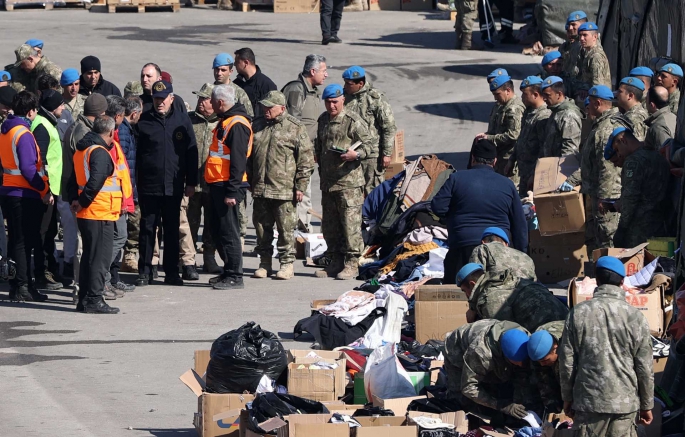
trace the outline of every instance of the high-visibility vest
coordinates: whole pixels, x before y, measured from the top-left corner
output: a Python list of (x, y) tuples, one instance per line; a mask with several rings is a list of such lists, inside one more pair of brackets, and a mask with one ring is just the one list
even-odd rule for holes
[(119, 142), (114, 140), (113, 144), (116, 149), (117, 158), (117, 162), (115, 162), (115, 170), (122, 189), (123, 197), (125, 198), (129, 198), (132, 196), (133, 192), (129, 169), (126, 158)]
[(31, 132), (34, 132), (38, 125), (42, 125), (48, 133), (50, 139), (48, 148), (46, 152), (46, 158), (45, 169), (52, 182), (49, 188), (55, 196), (61, 194), (61, 183), (63, 167), (62, 156), (62, 143), (60, 139), (59, 132), (55, 126), (45, 117), (37, 114), (31, 125)]
[[(250, 133), (247, 156), (251, 155), (253, 140), (253, 134), (250, 122), (244, 116), (233, 116), (224, 120), (215, 128), (214, 132), (213, 141), (210, 147), (208, 156), (205, 167), (205, 179), (207, 183), (214, 183), (228, 181), (230, 176), (230, 146), (224, 143), (231, 129), (237, 124), (241, 124), (245, 126), (249, 129)], [(247, 183), (247, 173), (242, 174), (242, 181)], [(219, 139), (219, 131), (223, 129), (223, 137)]]
[[(119, 181), (116, 163), (112, 160), (114, 166), (114, 170), (111, 176), (107, 178), (103, 186), (89, 206), (83, 209), (76, 214), (78, 218), (96, 220), (116, 221), (120, 215), (122, 204), (122, 193), (121, 186)], [(84, 150), (77, 150), (73, 159), (75, 172), (79, 196), (84, 189), (90, 177), (90, 165), (89, 161), (91, 153), (98, 148), (104, 149), (111, 160), (112, 158), (108, 151), (103, 147), (99, 145), (93, 145)]]
[(41, 192), (31, 186), (21, 173), (17, 151), (17, 145), (24, 134), (32, 135), (26, 126), (18, 125), (5, 134), (0, 135), (0, 160), (3, 170), (3, 186), (10, 187), (15, 187), (32, 190), (38, 192), (42, 197), (49, 191), (48, 178), (45, 173), (43, 164), (38, 146), (34, 138), (37, 159), (35, 164), (37, 172), (45, 183), (45, 187)]

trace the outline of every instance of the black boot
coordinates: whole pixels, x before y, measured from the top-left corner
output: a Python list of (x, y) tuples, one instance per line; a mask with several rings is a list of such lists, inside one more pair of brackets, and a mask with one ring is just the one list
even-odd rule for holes
[(85, 313), (96, 314), (116, 314), (120, 312), (119, 308), (111, 307), (101, 298), (96, 301), (83, 304), (83, 310)]
[(28, 285), (24, 285), (16, 287), (12, 300), (16, 302), (33, 301), (33, 297), (29, 291), (29, 289)]
[(200, 277), (194, 265), (186, 265), (188, 266), (183, 266), (182, 277), (182, 279), (187, 280), (194, 281), (199, 280)]
[(29, 285), (28, 287), (31, 297), (34, 302), (44, 302), (48, 300), (48, 296), (45, 294), (41, 292), (33, 285)]
[(158, 266), (153, 266), (152, 268), (152, 272), (151, 279), (158, 279), (159, 275), (158, 274)]
[(167, 285), (178, 286), (183, 286), (184, 284), (183, 280), (180, 277), (176, 275), (177, 276), (171, 276), (165, 277), (163, 282)]
[(152, 280), (149, 276), (145, 274), (140, 274), (136, 281), (136, 286), (141, 287), (143, 287), (151, 284)]
[(214, 289), (221, 290), (244, 289), (244, 283), (242, 278), (232, 278), (228, 277), (219, 282), (215, 283), (213, 286)]

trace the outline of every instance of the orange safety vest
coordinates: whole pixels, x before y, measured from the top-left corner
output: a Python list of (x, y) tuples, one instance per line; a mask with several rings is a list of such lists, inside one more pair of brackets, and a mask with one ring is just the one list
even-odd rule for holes
[[(84, 208), (76, 214), (78, 218), (97, 220), (116, 221), (120, 215), (122, 203), (122, 192), (120, 183), (117, 174), (117, 164), (112, 160), (114, 164), (114, 170), (112, 175), (106, 179), (105, 183), (92, 202), (87, 208)], [(93, 145), (84, 150), (77, 150), (73, 159), (79, 196), (83, 190), (90, 177), (90, 168), (89, 159), (92, 152), (97, 148), (101, 148), (106, 151), (108, 156), (112, 159), (109, 153), (105, 148), (99, 145)]]
[(117, 162), (115, 162), (115, 169), (117, 177), (120, 182), (124, 199), (125, 198), (129, 198), (132, 196), (133, 192), (129, 169), (123, 150), (119, 142), (114, 140), (113, 144), (116, 149), (117, 158)]
[[(210, 147), (208, 157), (205, 166), (205, 179), (207, 183), (214, 183), (228, 181), (230, 176), (230, 146), (224, 143), (228, 135), (233, 126), (237, 124), (241, 124), (247, 127), (250, 131), (250, 136), (247, 155), (249, 157), (251, 153), (253, 141), (253, 134), (250, 122), (244, 116), (234, 116), (226, 119), (218, 126), (214, 130), (213, 142)], [(220, 141), (218, 137), (220, 128), (223, 129), (224, 135)], [(242, 182), (247, 182), (247, 174), (243, 173)]]
[(21, 137), (26, 134), (30, 134), (30, 130), (24, 126), (19, 125), (14, 127), (6, 135), (0, 135), (0, 160), (4, 172), (3, 179), (3, 185), (9, 187), (15, 187), (33, 190), (40, 193), (42, 198), (48, 191), (48, 178), (45, 174), (43, 163), (38, 146), (35, 142), (37, 159), (36, 164), (36, 170), (45, 183), (45, 187), (41, 192), (31, 186), (21, 173), (19, 166), (19, 160), (17, 152), (17, 145)]

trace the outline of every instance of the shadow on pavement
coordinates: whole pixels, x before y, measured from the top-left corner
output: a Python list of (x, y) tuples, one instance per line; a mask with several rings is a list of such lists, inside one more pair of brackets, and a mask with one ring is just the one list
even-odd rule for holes
[(462, 75), (469, 76), (482, 77), (484, 81), (483, 86), (484, 90), (487, 90), (486, 76), (497, 68), (504, 68), (514, 80), (522, 80), (528, 76), (539, 74), (541, 71), (537, 64), (530, 63), (526, 64), (500, 64), (494, 62), (492, 63), (458, 64), (442, 67), (445, 71)]
[(197, 431), (193, 428), (187, 428), (165, 429), (136, 428), (133, 428), (133, 430), (140, 431), (144, 431), (149, 433), (154, 436), (158, 437), (162, 437), (193, 436), (197, 436)]
[(460, 120), (464, 122), (469, 121), (484, 122), (488, 122), (490, 112), (494, 105), (494, 100), (491, 102), (459, 102), (443, 103), (421, 104), (414, 106), (415, 110), (428, 114)]

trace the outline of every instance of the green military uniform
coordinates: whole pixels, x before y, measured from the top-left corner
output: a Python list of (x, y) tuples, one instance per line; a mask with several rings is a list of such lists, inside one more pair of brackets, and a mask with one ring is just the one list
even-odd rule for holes
[(536, 280), (535, 267), (533, 260), (526, 254), (513, 248), (506, 246), (499, 242), (491, 242), (477, 246), (473, 251), (468, 262), (481, 264), (486, 272), (500, 272), (504, 270), (510, 270), (516, 278), (523, 278)]
[(362, 168), (365, 179), (364, 194), (368, 195), (374, 188), (382, 183), (384, 179), (384, 169), (382, 161), (383, 157), (390, 157), (393, 151), (396, 128), (393, 112), (383, 93), (374, 88), (367, 81), (360, 91), (352, 95), (346, 95), (345, 106), (346, 111), (355, 113), (365, 122), (373, 140), (367, 158), (362, 161)]
[(480, 318), (489, 319), (506, 320), (517, 323), (529, 330), (533, 331), (543, 324), (553, 321), (565, 319), (569, 309), (543, 285), (531, 280), (518, 278), (509, 270), (491, 273), (487, 272), (481, 277), (474, 287), (469, 303), (470, 308), (477, 313)]
[(562, 73), (568, 78), (575, 78), (578, 74), (578, 64), (582, 48), (577, 37), (575, 38), (577, 39), (564, 41), (558, 50), (562, 55)]
[(653, 409), (654, 385), (652, 346), (649, 327), (646, 319), (640, 310), (631, 306), (625, 299), (625, 292), (622, 288), (610, 285), (601, 285), (595, 290), (593, 298), (574, 306), (566, 319), (564, 333), (558, 351), (559, 355), (562, 399), (566, 402), (571, 402), (575, 411), (574, 424), (578, 436), (594, 436), (623, 437), (636, 435), (635, 421), (638, 410), (649, 410)]
[(670, 173), (670, 166), (664, 157), (657, 151), (640, 148), (625, 159), (621, 174), (621, 215), (614, 240), (617, 247), (633, 247), (646, 242), (648, 238), (664, 235), (668, 218), (666, 211), (666, 203), (668, 199), (668, 189)]
[(669, 106), (670, 110), (672, 113), (677, 115), (680, 99), (680, 90), (676, 89), (671, 93), (669, 95)]
[[(257, 239), (256, 251), (261, 260), (260, 265), (264, 267), (268, 266), (267, 271), (271, 270), (271, 261), (273, 253), (274, 224), (278, 231), (278, 251), (281, 267), (291, 264), (295, 261), (294, 238), (293, 232), (297, 224), (296, 210), (294, 197), (296, 191), (305, 192), (314, 168), (313, 148), (305, 127), (299, 120), (285, 112), (273, 120), (260, 122), (255, 131), (253, 151), (248, 163), (248, 176), (254, 201), (253, 208), (253, 223), (255, 227)], [(285, 99), (281, 93), (273, 91), (266, 98), (274, 101), (277, 93), (285, 107)]]
[[(361, 210), (364, 200), (363, 188), (365, 184), (361, 161), (367, 157), (373, 140), (364, 122), (358, 116), (343, 109), (333, 120), (326, 111), (319, 117), (317, 137), (314, 144), (316, 160), (319, 166), (320, 186), (322, 193), (322, 232), (328, 248), (327, 252), (332, 259), (332, 265), (341, 266), (344, 261), (346, 267), (356, 269), (363, 249), (361, 230), (362, 215)], [(343, 161), (338, 150), (346, 150), (360, 140), (362, 144), (356, 150), (360, 160), (350, 162)]]
[(79, 115), (83, 113), (85, 101), (87, 97), (81, 94), (77, 94), (76, 97), (70, 100), (64, 100), (65, 108), (69, 110), (75, 120)]
[(645, 120), (645, 124), (647, 127), (645, 138), (645, 148), (649, 150), (659, 150), (666, 140), (674, 137), (676, 122), (676, 116), (671, 112), (669, 107), (667, 106), (657, 110)]
[[(531, 366), (533, 373), (532, 381), (537, 387), (544, 407), (548, 413), (558, 413), (562, 411), (563, 404), (561, 396), (559, 365), (559, 359), (551, 366), (542, 366), (536, 362), (531, 362)], [(537, 328), (536, 332), (542, 331), (546, 331), (553, 337), (556, 344), (560, 345), (563, 334), (565, 320), (559, 320), (546, 323)]]
[(635, 137), (640, 141), (644, 141), (646, 134), (647, 126), (646, 128), (645, 121), (649, 115), (645, 109), (640, 104), (636, 104), (631, 108), (623, 113), (624, 117), (631, 123), (633, 132)]
[[(503, 174), (506, 165), (521, 131), (522, 119), (525, 108), (524, 104), (519, 96), (513, 96), (506, 104), (502, 105), (498, 108), (494, 108), (488, 125), (487, 135), (487, 139), (495, 144), (497, 149), (497, 161), (495, 169), (498, 173)], [(511, 177), (515, 184), (518, 184), (518, 175)]]
[(558, 157), (578, 154), (580, 149), (582, 125), (582, 115), (580, 110), (571, 99), (566, 98), (563, 102), (550, 107), (551, 115), (546, 125), (545, 140), (541, 149), (540, 157)]
[(613, 130), (620, 125), (627, 126), (627, 122), (619, 113), (617, 108), (611, 108), (603, 113), (594, 120), (592, 129), (581, 151), (580, 171), (576, 172), (566, 180), (571, 185), (581, 184), (581, 192), (590, 198), (589, 213), (591, 224), (586, 224), (586, 242), (589, 251), (598, 248), (613, 247), (613, 237), (617, 227), (620, 214), (615, 212), (606, 212), (602, 215), (599, 211), (600, 200), (618, 199), (621, 193), (620, 176), (620, 169), (603, 157), (604, 149)]
[(611, 88), (611, 73), (608, 59), (601, 45), (598, 43), (588, 50), (584, 49), (581, 50), (581, 55), (579, 60), (577, 80), (575, 81), (574, 88), (575, 92), (582, 90), (587, 91), (595, 85), (604, 85)]
[(511, 159), (517, 164), (519, 172), (519, 195), (523, 197), (527, 196), (528, 186), (529, 179), (534, 175), (535, 167), (542, 145), (545, 141), (545, 133), (547, 122), (551, 112), (545, 104), (537, 108), (526, 108), (523, 114), (521, 131), (514, 148)]
[(456, 43), (455, 48), (463, 50), (470, 50), (472, 46), (472, 32), (473, 22), (478, 19), (477, 0), (456, 0), (455, 4), (457, 11), (455, 27), (456, 35)]
[(12, 75), (12, 81), (10, 85), (18, 92), (25, 90), (35, 93), (37, 92), (37, 82), (39, 77), (44, 74), (49, 74), (59, 81), (63, 70), (44, 56), (42, 57), (31, 72), (26, 72), (20, 67), (20, 63), (31, 55), (33, 48), (26, 44), (24, 44), (14, 51), (18, 62), (11, 64), (4, 68)]

